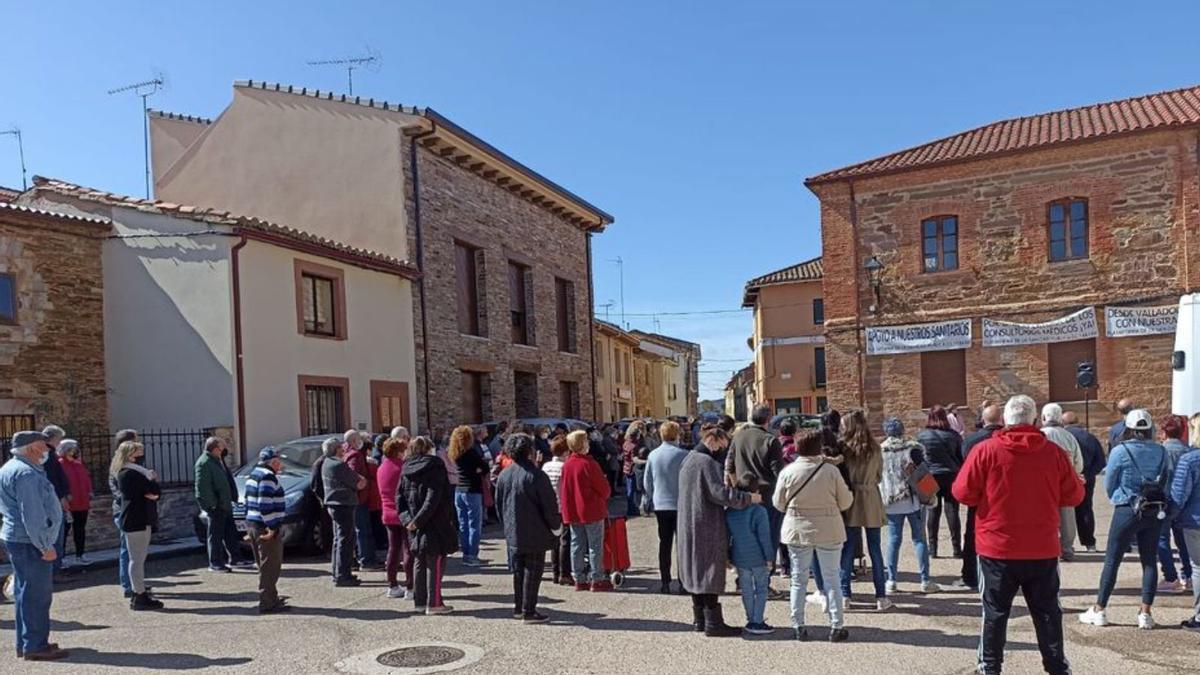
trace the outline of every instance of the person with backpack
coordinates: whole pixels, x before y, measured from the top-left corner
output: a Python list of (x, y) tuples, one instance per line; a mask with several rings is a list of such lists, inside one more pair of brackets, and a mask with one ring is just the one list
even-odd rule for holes
[(1153, 441), (1154, 433), (1152, 418), (1145, 409), (1134, 409), (1124, 419), (1125, 439), (1111, 450), (1105, 473), (1105, 489), (1115, 508), (1110, 526), (1104, 564), (1100, 579), (1096, 604), (1078, 617), (1081, 623), (1099, 626), (1107, 626), (1106, 607), (1114, 587), (1123, 555), (1129, 546), (1136, 541), (1142, 572), (1142, 601), (1137, 616), (1138, 629), (1149, 630), (1155, 627), (1151, 612), (1158, 584), (1157, 553), (1158, 540), (1167, 515), (1166, 479), (1168, 471), (1167, 453), (1162, 445)]
[(884, 423), (883, 428), (886, 438), (881, 444), (883, 460), (883, 472), (880, 486), (888, 523), (888, 547), (886, 555), (886, 594), (891, 595), (897, 592), (898, 566), (904, 528), (907, 523), (911, 531), (913, 547), (917, 560), (922, 593), (939, 592), (941, 587), (930, 579), (930, 561), (920, 496), (910, 483), (910, 478), (924, 461), (924, 448), (913, 439), (905, 437), (903, 423), (897, 417), (890, 417)]

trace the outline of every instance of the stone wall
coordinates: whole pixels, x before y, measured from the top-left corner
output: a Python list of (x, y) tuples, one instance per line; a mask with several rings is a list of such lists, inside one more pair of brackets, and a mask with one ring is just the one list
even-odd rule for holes
[[(1045, 403), (1048, 394), (1046, 345), (985, 349), (980, 346), (980, 316), (1031, 323), (1051, 319), (1086, 306), (1175, 304), (1179, 295), (1198, 286), (1200, 270), (1190, 263), (1190, 248), (1197, 245), (1197, 134), (1193, 131), (1164, 131), (1130, 136), (813, 187), (821, 200), (829, 405), (841, 409), (865, 405), (877, 421), (882, 414), (907, 413), (915, 420), (921, 407), (920, 355), (866, 356), (862, 328), (871, 325), (897, 325), (961, 318), (973, 319), (974, 344), (966, 354), (968, 405), (1022, 391)], [(1115, 420), (1114, 401), (1127, 395), (1159, 416), (1169, 410), (1171, 336), (1109, 339), (1104, 335), (1103, 314), (1098, 309), (1097, 369), (1100, 382), (1098, 401), (1091, 409), (1094, 428)], [(1064, 197), (1087, 197), (1089, 210), (1089, 257), (1080, 261), (1048, 262), (1047, 202)], [(920, 220), (937, 215), (958, 215), (960, 263), (956, 271), (922, 273)], [(873, 255), (885, 264), (877, 312), (868, 309), (876, 300), (862, 266)]]
[(72, 432), (106, 430), (108, 421), (104, 355), (103, 310), (103, 278), (101, 268), (101, 248), (108, 225), (4, 209), (0, 211), (0, 273), (14, 276), (16, 303), (16, 324), (0, 323), (0, 414), (35, 414), (39, 425), (54, 422)]
[[(198, 507), (195, 500), (193, 487), (189, 486), (164, 489), (158, 505), (159, 525), (152, 538), (155, 542), (194, 535), (194, 518), (198, 513)], [(118, 547), (118, 533), (113, 518), (111, 496), (104, 495), (93, 498), (87, 524), (86, 551), (97, 551)], [(76, 555), (72, 536), (68, 535), (66, 542), (66, 552), (69, 557)], [(0, 547), (0, 559), (4, 559), (4, 552)]]
[[(418, 285), (414, 284), (414, 309), (416, 314), (418, 419), (424, 427), (426, 412), (424, 353), (428, 339), (431, 424), (448, 428), (463, 422), (461, 370), (487, 373), (485, 414), (496, 420), (514, 417), (516, 410), (514, 370), (537, 374), (537, 405), (541, 416), (562, 416), (559, 381), (579, 382), (581, 411), (589, 418), (593, 409), (590, 349), (589, 273), (586, 232), (552, 213), (420, 146), (417, 150), (427, 316), (422, 318)], [(480, 312), (483, 336), (460, 335), (457, 325), (454, 245), (457, 241), (478, 249), (477, 268), (485, 277), (479, 285), (483, 297)], [(533, 347), (511, 343), (508, 291), (508, 260), (528, 266), (527, 293)], [(573, 329), (575, 336), (576, 353), (559, 352), (556, 315), (556, 277), (572, 282), (574, 289)], [(411, 174), (406, 185), (408, 223), (415, 223)], [(415, 227), (410, 227), (409, 244), (415, 252)], [(408, 159), (410, 139), (404, 138), (404, 158)], [(420, 329), (424, 319), (427, 336)], [(411, 172), (405, 160), (405, 174)]]

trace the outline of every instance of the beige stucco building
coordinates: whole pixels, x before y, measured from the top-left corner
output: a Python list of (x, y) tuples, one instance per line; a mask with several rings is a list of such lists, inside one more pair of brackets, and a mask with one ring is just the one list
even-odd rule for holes
[(639, 340), (615, 325), (601, 320), (595, 320), (594, 358), (596, 363), (597, 422), (610, 422), (632, 416), (635, 412), (633, 366), (633, 350), (637, 348)]
[(281, 222), (350, 247), (413, 261), (422, 272), (407, 303), (376, 305), (373, 317), (388, 313), (409, 318), (416, 343), (415, 378), (410, 391), (418, 409), (413, 421), (422, 429), (509, 418), (542, 416), (597, 417), (598, 409), (593, 393), (591, 238), (612, 222), (612, 217), (480, 139), (434, 110), (278, 84), (237, 82), (229, 105), (215, 121), (155, 112), (150, 119), (156, 195), (162, 200), (218, 207)]
[(105, 218), (112, 226), (103, 248), (104, 340), (109, 413), (112, 428), (232, 428), (244, 461), (260, 448), (304, 435), (338, 433), (349, 428), (379, 431), (415, 420), (415, 350), (411, 298), (416, 269), (405, 261), (381, 252), (352, 248), (281, 225), (228, 212), (116, 195), (55, 180), (36, 178), (34, 188), (18, 200), (47, 210)]
[(824, 337), (824, 306), (822, 294), (822, 258), (815, 258), (760, 276), (746, 283), (742, 307), (753, 308), (753, 333), (751, 339), (754, 356), (753, 400), (771, 405), (776, 413), (792, 412), (821, 413), (827, 406)]
[[(701, 345), (660, 334), (633, 330), (629, 333), (640, 340), (638, 349), (662, 357), (657, 364), (659, 371), (652, 384), (656, 388), (654, 416), (694, 416), (698, 414), (698, 369), (702, 354)], [(656, 395), (661, 390), (661, 399)]]

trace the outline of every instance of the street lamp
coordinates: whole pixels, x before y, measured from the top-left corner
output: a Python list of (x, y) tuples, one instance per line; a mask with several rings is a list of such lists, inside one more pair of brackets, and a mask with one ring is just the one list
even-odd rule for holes
[(881, 294), (882, 276), (884, 268), (884, 264), (875, 256), (871, 256), (864, 264), (864, 268), (867, 273), (875, 298), (875, 303), (868, 308), (872, 314), (877, 312), (881, 303)]

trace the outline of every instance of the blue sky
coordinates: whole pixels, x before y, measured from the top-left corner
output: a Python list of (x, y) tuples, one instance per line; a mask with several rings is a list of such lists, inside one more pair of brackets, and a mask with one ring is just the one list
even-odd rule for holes
[[(745, 279), (820, 254), (818, 202), (801, 184), (806, 176), (1004, 118), (1200, 83), (1194, 32), (1200, 13), (1195, 3), (1024, 2), (642, 2), (577, 0), (570, 2), (82, 2), (2, 3), (5, 27), (0, 49), (7, 87), (0, 101), (0, 128), (22, 128), (29, 171), (139, 196), (143, 188), (139, 99), (106, 95), (108, 89), (163, 72), (169, 85), (152, 99), (152, 107), (212, 117), (227, 104), (234, 79), (257, 79), (345, 91), (345, 71), (307, 66), (306, 61), (352, 55), (372, 47), (384, 58), (380, 71), (357, 73), (354, 93), (432, 107), (609, 212), (618, 220), (595, 244), (596, 304), (618, 300), (617, 256), (625, 261), (625, 308), (629, 324), (702, 343), (702, 397), (717, 396), (731, 371), (750, 361), (748, 313), (649, 317), (654, 312), (737, 309)], [(15, 142), (0, 136), (0, 185), (20, 186)]]

